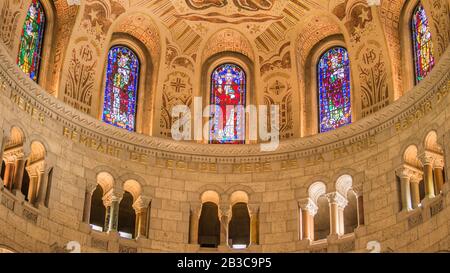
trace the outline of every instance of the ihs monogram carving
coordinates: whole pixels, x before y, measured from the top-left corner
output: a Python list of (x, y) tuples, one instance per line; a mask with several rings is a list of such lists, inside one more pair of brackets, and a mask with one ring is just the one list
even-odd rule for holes
[(174, 106), (182, 105), (190, 107), (192, 102), (192, 85), (190, 81), (190, 77), (185, 73), (176, 71), (170, 74), (167, 78), (164, 84), (162, 98), (161, 114), (160, 123), (160, 133), (162, 136), (171, 137), (171, 127), (174, 121), (172, 117), (172, 110)]
[(372, 10), (364, 4), (358, 3), (351, 8), (347, 21), (346, 26), (351, 35), (351, 47), (356, 48), (356, 56), (360, 88), (361, 104), (363, 117), (378, 111), (389, 104), (389, 93), (388, 68), (384, 57), (384, 45), (377, 41), (368, 39), (368, 37), (376, 37), (383, 34), (376, 26), (373, 17)]
[(362, 116), (364, 117), (381, 109), (389, 104), (389, 89), (387, 81), (388, 75), (387, 76), (386, 66), (383, 60), (383, 53), (378, 43), (372, 40), (371, 43), (366, 45), (360, 52), (358, 57), (359, 61), (359, 74), (361, 85), (361, 92), (362, 108), (363, 112)]
[(93, 55), (94, 53), (89, 43), (80, 43), (77, 47), (72, 50), (70, 65), (68, 72), (67, 81), (64, 90), (64, 101), (75, 108), (86, 113), (90, 113), (91, 107), (92, 95), (94, 84), (94, 70), (96, 66), (96, 61)]
[[(280, 133), (280, 139), (286, 139), (294, 136), (293, 131), (294, 127), (293, 114), (292, 95), (291, 86), (289, 82), (285, 79), (281, 78), (276, 78), (269, 81), (265, 88), (264, 95), (265, 104), (268, 106), (273, 105), (278, 105), (280, 109), (279, 108), (280, 121), (279, 119)], [(270, 116), (268, 116), (268, 129), (271, 126), (270, 121)]]

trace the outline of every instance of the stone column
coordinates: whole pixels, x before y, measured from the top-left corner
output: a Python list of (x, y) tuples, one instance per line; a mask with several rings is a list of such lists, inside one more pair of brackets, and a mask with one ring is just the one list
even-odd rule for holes
[(45, 198), (45, 194), (47, 186), (47, 182), (46, 175), (47, 172), (43, 169), (38, 171), (38, 182), (37, 197), (36, 204), (39, 206), (44, 207)]
[(259, 222), (258, 224), (259, 218), (259, 205), (253, 204), (248, 206), (250, 218), (250, 245), (257, 244), (259, 244)]
[[(4, 135), (4, 134), (3, 130), (0, 130), (1, 137), (0, 138), (1, 141), (0, 146), (0, 169), (3, 159), (3, 152), (7, 139)], [(0, 189), (1, 190), (5, 185), (5, 181), (4, 179), (2, 184), (1, 182)], [(6, 161), (5, 163), (5, 168), (6, 166)]]
[(413, 175), (410, 180), (412, 203), (412, 208), (414, 209), (418, 208), (421, 202), (420, 196), (419, 183), (421, 182), (422, 178), (420, 175)]
[(150, 199), (140, 195), (133, 205), (136, 215), (136, 226), (135, 233), (136, 238), (143, 236), (143, 237), (147, 237), (147, 216)]
[(141, 237), (145, 237), (147, 236), (146, 232), (147, 220), (147, 213), (148, 209), (144, 207), (140, 208), (139, 207), (136, 211), (136, 236), (137, 238), (143, 236)]
[(27, 198), (28, 196), (28, 201), (30, 204), (34, 204), (36, 201), (36, 196), (37, 188), (39, 177), (37, 173), (36, 172), (32, 172), (34, 173), (30, 174), (30, 179), (28, 191)]
[(118, 191), (113, 189), (109, 196), (106, 199), (104, 203), (107, 208), (106, 211), (106, 230), (108, 233), (113, 232), (117, 232), (118, 230), (118, 225), (119, 205), (121, 200), (123, 196), (123, 192)]
[(12, 183), (13, 173), (14, 163), (9, 161), (6, 161), (5, 164), (4, 182), (4, 187), (8, 189), (11, 189)]
[(89, 224), (90, 222), (91, 207), (92, 199), (93, 192), (94, 192), (97, 186), (97, 184), (87, 184), (85, 192), (85, 197), (83, 215), (83, 222)]
[(220, 241), (220, 245), (225, 246), (229, 246), (228, 237), (229, 224), (231, 216), (231, 207), (228, 205), (222, 205), (220, 208), (220, 215), (221, 228)]
[(434, 183), (433, 178), (433, 169), (434, 157), (427, 153), (426, 153), (421, 156), (420, 157), (420, 161), (422, 162), (424, 175), (425, 191), (425, 197), (430, 199), (435, 197)]
[(12, 187), (13, 191), (14, 192), (18, 191), (19, 192), (21, 191), (23, 178), (24, 173), (25, 169), (25, 165), (24, 154), (16, 159), (14, 166), (14, 179)]
[(194, 204), (196, 205), (191, 205), (190, 214), (190, 218), (189, 243), (192, 244), (197, 245), (198, 243), (198, 235), (199, 221), (201, 214), (202, 205), (200, 204)]
[(435, 181), (435, 194), (437, 195), (441, 194), (443, 188), (444, 182), (444, 177), (443, 173), (444, 165), (444, 160), (442, 156), (438, 158), (437, 158), (434, 163), (434, 169), (433, 169)]
[(346, 207), (348, 203), (347, 199), (337, 192), (333, 192), (328, 194), (327, 195), (330, 206), (330, 235), (343, 235), (344, 233), (343, 211), (345, 207)]
[(413, 174), (411, 170), (405, 167), (400, 168), (396, 170), (396, 175), (400, 178), (401, 188), (401, 193), (402, 211), (408, 211), (412, 210), (411, 191), (411, 178)]
[(318, 210), (318, 206), (309, 198), (299, 201), (299, 205), (301, 212), (301, 225), (300, 240), (307, 240), (314, 241), (314, 216), (317, 214)]
[(108, 226), (108, 232), (112, 232), (110, 231), (117, 232), (118, 230), (118, 223), (119, 205), (121, 200), (122, 199), (116, 196), (113, 196), (111, 202), (110, 210), (110, 214)]
[(357, 203), (356, 202), (357, 210), (357, 217), (358, 227), (363, 226), (365, 222), (364, 215), (364, 210), (363, 193), (362, 184), (353, 187), (353, 193), (355, 194)]

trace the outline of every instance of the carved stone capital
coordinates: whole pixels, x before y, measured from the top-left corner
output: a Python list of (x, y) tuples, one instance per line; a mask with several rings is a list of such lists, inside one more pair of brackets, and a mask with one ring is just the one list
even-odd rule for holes
[(98, 184), (97, 183), (87, 182), (86, 187), (86, 191), (90, 193), (90, 194), (94, 194), (93, 193), (97, 187)]
[(139, 196), (135, 202), (134, 202), (133, 207), (137, 213), (148, 208), (149, 204), (151, 200), (149, 197), (143, 196)]
[(409, 179), (410, 182), (419, 182), (421, 181), (423, 176), (423, 172), (420, 170), (415, 168), (408, 165), (404, 165), (396, 169), (396, 175), (401, 179)]
[(433, 166), (434, 162), (436, 158), (437, 157), (433, 154), (429, 152), (425, 152), (419, 156), (418, 157), (421, 162), (423, 166), (429, 165)]
[(250, 216), (256, 215), (259, 211), (260, 205), (258, 204), (249, 204), (248, 207), (249, 212)]
[(219, 208), (219, 214), (220, 218), (225, 217), (229, 218), (231, 215), (231, 209), (230, 205), (221, 205)]
[(331, 192), (333, 193), (329, 193), (326, 195), (330, 204), (335, 204), (340, 208), (344, 209), (347, 205), (348, 204), (348, 200), (338, 192)]
[(443, 169), (445, 166), (444, 157), (439, 155), (437, 155), (434, 162), (434, 166), (432, 167), (439, 169)]
[(352, 186), (352, 189), (354, 193), (357, 197), (359, 197), (363, 195), (363, 187), (362, 182), (361, 184), (355, 185)]
[(315, 216), (316, 215), (318, 211), (318, 207), (311, 198), (305, 198), (307, 199), (303, 199), (298, 202), (299, 203), (299, 207), (303, 210), (308, 211), (309, 214), (313, 216)]

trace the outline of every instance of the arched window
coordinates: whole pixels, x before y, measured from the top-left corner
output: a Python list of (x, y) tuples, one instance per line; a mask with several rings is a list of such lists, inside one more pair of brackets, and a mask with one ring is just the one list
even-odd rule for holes
[(211, 79), (211, 85), (210, 104), (215, 107), (212, 111), (213, 117), (210, 124), (210, 143), (219, 144), (245, 144), (245, 116), (246, 94), (246, 75), (244, 70), (239, 65), (228, 63), (219, 66), (212, 72)]
[[(6, 164), (4, 160), (2, 160), (2, 162), (0, 176), (1, 179), (4, 180), (5, 174), (6, 168)], [(2, 181), (4, 182), (6, 181)]]
[(134, 200), (132, 195), (127, 191), (125, 191), (122, 199), (119, 206), (118, 226), (118, 230), (121, 236), (130, 239), (135, 238), (136, 230), (135, 231), (136, 223), (136, 215), (135, 211), (133, 207)]
[(413, 42), (414, 53), (415, 69), (415, 75), (416, 83), (418, 83), (425, 78), (427, 74), (429, 74), (434, 66), (435, 62), (433, 55), (433, 45), (432, 45), (430, 28), (427, 15), (423, 6), (422, 3), (419, 2), (413, 13), (411, 23)]
[(334, 47), (325, 52), (320, 59), (318, 65), (318, 69), (319, 125), (319, 129), (321, 133), (336, 129), (343, 126), (350, 124), (352, 119), (351, 114), (351, 98), (350, 75), (349, 58), (347, 50), (341, 47)]
[(97, 186), (94, 192), (93, 191), (90, 207), (90, 217), (89, 222), (91, 226), (95, 229), (99, 231), (103, 231), (104, 229), (106, 213), (106, 209), (103, 202), (103, 190), (101, 186), (97, 184)]
[(216, 203), (211, 202), (207, 202), (202, 204), (201, 214), (199, 219), (198, 236), (198, 244), (202, 247), (211, 247), (216, 248), (220, 243), (220, 221), (218, 215), (218, 207)]
[[(25, 200), (28, 201), (29, 201), (30, 195), (30, 178), (28, 170), (25, 168), (23, 175), (21, 187), (21, 193), (25, 196)], [(28, 160), (27, 160), (24, 165), (24, 166), (28, 166)]]
[(229, 244), (234, 248), (246, 248), (250, 243), (250, 217), (247, 205), (246, 203), (236, 203), (232, 208), (232, 218), (229, 225)]
[(23, 27), (20, 42), (19, 51), (17, 59), (17, 63), (23, 72), (30, 76), (30, 78), (37, 82), (38, 80), (39, 69), (45, 25), (45, 14), (44, 9), (39, 0), (32, 0), (32, 1), (28, 9), (27, 15)]
[(103, 114), (103, 121), (112, 125), (132, 131), (135, 131), (135, 125), (137, 102), (137, 92), (138, 88), (140, 64), (137, 55), (130, 49), (124, 46), (115, 46), (110, 49), (108, 56), (108, 61), (106, 73), (106, 79)]

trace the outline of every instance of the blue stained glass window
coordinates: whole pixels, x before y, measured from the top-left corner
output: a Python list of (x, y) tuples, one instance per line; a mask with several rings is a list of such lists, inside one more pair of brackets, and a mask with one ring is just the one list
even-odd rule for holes
[(135, 124), (137, 101), (137, 94), (139, 78), (139, 61), (137, 55), (130, 49), (124, 46), (116, 46), (111, 48), (108, 55), (108, 61), (106, 73), (106, 82), (104, 98), (103, 121), (112, 125), (132, 131), (135, 131)]
[[(211, 87), (210, 102), (213, 107), (213, 111), (210, 126), (210, 143), (221, 144), (241, 144), (245, 143), (245, 117), (246, 91), (246, 75), (243, 69), (239, 65), (227, 63), (219, 66), (212, 72), (211, 79)], [(219, 112), (223, 113), (220, 118)]]
[(23, 25), (18, 56), (17, 59), (17, 63), (23, 72), (30, 76), (30, 78), (37, 82), (38, 80), (39, 67), (41, 58), (41, 54), (45, 25), (45, 13), (42, 4), (37, 0), (32, 0), (30, 5)]
[(435, 62), (433, 55), (433, 44), (432, 44), (430, 28), (427, 16), (423, 6), (420, 2), (417, 6), (414, 11), (411, 23), (412, 25), (412, 31), (414, 52), (415, 68), (416, 83), (417, 83), (424, 79), (431, 71), (434, 66)]
[(351, 98), (350, 75), (349, 58), (347, 50), (341, 47), (334, 47), (325, 52), (320, 59), (318, 65), (319, 118), (319, 127), (321, 133), (336, 129), (351, 123)]

